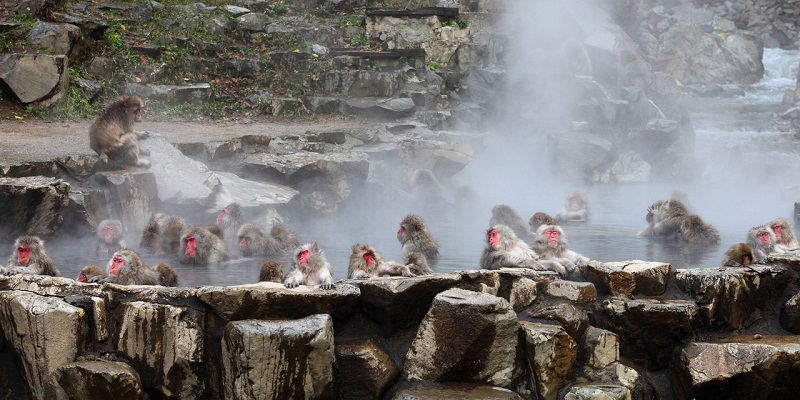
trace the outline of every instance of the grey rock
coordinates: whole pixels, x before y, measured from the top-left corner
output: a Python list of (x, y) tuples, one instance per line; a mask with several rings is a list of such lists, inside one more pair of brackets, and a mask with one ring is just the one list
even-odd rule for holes
[(0, 55), (0, 81), (10, 90), (12, 95), (21, 102), (37, 108), (44, 108), (60, 100), (63, 96), (68, 83), (67, 62), (66, 56), (62, 55), (55, 56), (31, 54), (14, 54), (10, 55)]
[(70, 185), (59, 179), (34, 176), (35, 177), (12, 178), (0, 178), (0, 225), (4, 233), (10, 236), (29, 235), (41, 235), (52, 234), (60, 228), (63, 221), (63, 214), (68, 206), (69, 199)]
[(123, 400), (145, 400), (150, 399), (145, 392), (138, 374), (130, 365), (121, 362), (109, 361), (80, 361), (63, 365), (58, 371), (58, 381), (70, 399), (88, 399), (113, 398)]

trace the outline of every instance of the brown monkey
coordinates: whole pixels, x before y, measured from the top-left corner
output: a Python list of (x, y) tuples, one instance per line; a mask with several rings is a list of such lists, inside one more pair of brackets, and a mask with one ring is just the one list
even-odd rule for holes
[(55, 276), (59, 276), (59, 272), (53, 261), (47, 253), (44, 246), (44, 242), (38, 237), (34, 236), (23, 236), (16, 239), (15, 241), (12, 255), (9, 257), (7, 267), (2, 269), (2, 272), (9, 275), (18, 274), (34, 274)]
[(773, 231), (767, 225), (761, 225), (750, 229), (747, 234), (746, 243), (752, 248), (756, 262), (762, 263), (766, 261), (767, 256), (774, 253), (780, 254), (785, 252), (782, 246), (778, 245), (776, 237)]
[(492, 215), (489, 222), (489, 227), (501, 224), (507, 226), (513, 230), (517, 237), (528, 243), (533, 240), (534, 236), (530, 229), (530, 227), (513, 208), (505, 204), (501, 204), (493, 207), (491, 211)]
[(283, 282), (282, 264), (277, 261), (265, 261), (262, 265), (260, 271), (259, 278), (259, 282), (275, 282), (279, 283)]
[(89, 282), (93, 278), (98, 277), (102, 278), (105, 277), (105, 273), (103, 269), (96, 265), (88, 265), (82, 269), (77, 279), (78, 282)]
[(790, 222), (784, 218), (777, 218), (769, 223), (769, 226), (773, 231), (776, 237), (777, 243), (784, 247), (787, 250), (795, 250), (800, 248), (800, 245)]
[(167, 264), (163, 262), (159, 262), (154, 266), (154, 270), (158, 273), (159, 281), (160, 286), (172, 287), (178, 287), (178, 276), (176, 271), (171, 267)]
[(183, 218), (176, 216), (168, 216), (163, 219), (156, 242), (155, 251), (155, 255), (174, 255), (179, 254), (181, 243), (181, 237), (184, 231), (190, 227), (188, 225)]
[(417, 276), (410, 270), (409, 266), (392, 261), (383, 261), (380, 256), (371, 245), (357, 244), (352, 247), (350, 256), (348, 274), (348, 279), (360, 279), (375, 278), (381, 276), (397, 276), (412, 277)]
[(96, 236), (96, 251), (99, 253), (110, 253), (127, 247), (127, 243), (122, 236), (122, 225), (121, 221), (113, 219), (105, 219), (98, 224)]
[(522, 239), (518, 238), (512, 229), (505, 225), (501, 224), (497, 224), (490, 228), (486, 232), (484, 248), (480, 260), (480, 267), (484, 269), (517, 268), (528, 268), (536, 270), (547, 270), (547, 268), (538, 262), (539, 255), (525, 243)]
[(156, 244), (164, 221), (167, 217), (164, 213), (155, 213), (151, 218), (144, 230), (139, 244), (140, 251), (147, 250), (154, 252), (156, 248)]
[(555, 219), (554, 219), (546, 213), (542, 212), (536, 212), (529, 220), (529, 224), (531, 232), (536, 232), (541, 225), (555, 225), (556, 223)]
[(650, 236), (676, 239), (681, 236), (680, 230), (683, 221), (689, 214), (685, 205), (677, 199), (669, 199), (665, 201), (658, 201), (649, 206), (646, 218), (648, 225), (644, 230), (639, 233), (640, 236)]
[(417, 252), (410, 252), (404, 255), (404, 262), (409, 268), (411, 272), (418, 276), (429, 275), (433, 273), (433, 272), (429, 266), (426, 258), (424, 254)]
[(746, 267), (756, 262), (752, 248), (745, 243), (738, 243), (731, 246), (725, 254), (721, 266), (740, 267)]
[(246, 223), (239, 228), (238, 237), (238, 244), (243, 256), (249, 257), (254, 256), (277, 256), (285, 254), (290, 250), (299, 246), (299, 239), (297, 235), (286, 226), (282, 224), (275, 224), (272, 227), (268, 236), (260, 226), (250, 223)]
[(201, 227), (195, 227), (188, 230), (181, 236), (180, 241), (179, 259), (182, 264), (210, 264), (217, 263), (229, 260), (231, 257), (223, 240), (206, 229)]
[(133, 130), (134, 123), (140, 121), (144, 104), (138, 96), (124, 96), (116, 99), (99, 112), (98, 116), (91, 126), (89, 132), (90, 146), (99, 156), (102, 162), (107, 163), (109, 159), (128, 165), (143, 167), (150, 167), (150, 162), (139, 158), (140, 153), (145, 155), (149, 152), (140, 150), (137, 138), (146, 138), (145, 134), (138, 133)]
[(429, 232), (422, 218), (416, 215), (411, 214), (404, 217), (397, 232), (397, 237), (402, 246), (402, 252), (404, 255), (412, 252), (419, 252), (423, 254), (429, 262), (434, 263), (438, 261), (439, 255), (438, 243)]
[(411, 192), (415, 199), (423, 203), (427, 206), (436, 206), (441, 207), (450, 205), (447, 199), (446, 190), (436, 177), (433, 172), (427, 169), (415, 170), (411, 180)]
[(567, 275), (562, 274), (562, 276), (570, 275), (576, 272), (578, 267), (583, 267), (587, 265), (590, 259), (568, 248), (568, 241), (566, 235), (561, 227), (557, 225), (541, 225), (537, 231), (537, 235), (532, 247), (535, 252), (539, 255), (541, 260), (550, 260), (556, 262), (562, 266), (567, 273)]
[(223, 229), (219, 226), (215, 224), (211, 224), (213, 225), (207, 225), (201, 226), (210, 232), (212, 234), (218, 237), (224, 241), (225, 239), (224, 233)]
[(566, 222), (585, 222), (589, 217), (589, 209), (588, 202), (583, 194), (575, 192), (569, 195), (566, 200), (563, 208), (556, 213), (555, 218), (557, 221)]
[(107, 276), (102, 278), (96, 277), (89, 280), (92, 282), (107, 282), (122, 285), (160, 285), (159, 277), (159, 273), (143, 264), (138, 254), (129, 249), (123, 249), (114, 253), (107, 265)]
[(242, 208), (239, 204), (234, 202), (225, 207), (217, 216), (216, 223), (223, 231), (226, 243), (230, 246), (234, 246), (238, 245), (238, 233), (244, 222), (244, 216)]
[(326, 259), (317, 242), (305, 244), (297, 248), (294, 253), (292, 266), (285, 279), (284, 283), (286, 288), (294, 288), (300, 285), (318, 285), (322, 289), (334, 289), (331, 266)]
[(681, 238), (687, 242), (697, 244), (719, 244), (721, 240), (717, 229), (703, 221), (698, 215), (688, 215), (683, 220), (681, 224)]

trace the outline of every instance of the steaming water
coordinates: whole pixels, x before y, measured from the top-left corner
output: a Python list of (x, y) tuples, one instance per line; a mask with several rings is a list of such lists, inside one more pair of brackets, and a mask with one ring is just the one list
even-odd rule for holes
[[(567, 194), (579, 189), (587, 195), (591, 208), (591, 219), (586, 223), (564, 225), (571, 248), (595, 260), (605, 261), (646, 260), (668, 262), (676, 268), (716, 267), (730, 244), (744, 241), (747, 229), (781, 216), (791, 219), (793, 202), (800, 200), (800, 190), (786, 190), (799, 185), (800, 142), (774, 128), (774, 113), (779, 111), (783, 90), (794, 88), (796, 68), (800, 60), (800, 52), (765, 49), (764, 58), (766, 73), (762, 81), (747, 88), (745, 96), (727, 99), (695, 99), (689, 104), (696, 132), (696, 153), (701, 161), (697, 168), (697, 178), (689, 182), (678, 181), (668, 184), (574, 186), (567, 182), (548, 181), (501, 157), (487, 160), (478, 155), (463, 175), (467, 178), (488, 164), (503, 170), (503, 175), (513, 178), (513, 184), (501, 183), (491, 175), (479, 183), (465, 181), (485, 197), (482, 205), (463, 208), (427, 209), (406, 205), (397, 199), (346, 206), (339, 214), (292, 226), (304, 241), (319, 241), (333, 267), (335, 280), (346, 278), (350, 247), (356, 243), (371, 243), (388, 261), (401, 259), (400, 246), (395, 236), (399, 222), (406, 214), (415, 213), (423, 217), (440, 244), (442, 256), (435, 270), (443, 272), (477, 268), (492, 205), (503, 203), (511, 205), (527, 220), (534, 212), (543, 211), (553, 214), (560, 208)], [(700, 249), (651, 241), (637, 235), (645, 226), (646, 207), (656, 200), (668, 198), (674, 191), (686, 193), (692, 211), (719, 229), (722, 237), (721, 245)], [(178, 270), (181, 286), (230, 285), (256, 282), (260, 263), (254, 260), (242, 260), (219, 266), (184, 266), (172, 260), (145, 258), (149, 266), (158, 261), (167, 261)], [(92, 245), (85, 240), (47, 244), (64, 277), (76, 277), (81, 267), (91, 263), (106, 264), (107, 256), (76, 256), (75, 248), (92, 249)], [(128, 243), (138, 244), (138, 233), (132, 233)], [(203, 225), (214, 221), (191, 221)]]

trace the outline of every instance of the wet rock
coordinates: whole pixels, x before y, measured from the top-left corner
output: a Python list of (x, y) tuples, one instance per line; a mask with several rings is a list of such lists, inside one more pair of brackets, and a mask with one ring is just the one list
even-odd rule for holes
[(564, 396), (564, 400), (627, 400), (631, 398), (631, 393), (626, 387), (617, 385), (601, 384), (578, 384), (571, 386)]
[(395, 386), (386, 398), (388, 400), (460, 400), (464, 399), (477, 400), (521, 400), (522, 398), (516, 393), (510, 390), (503, 388), (484, 385), (465, 383), (443, 383), (421, 382), (405, 382)]
[(562, 327), (555, 325), (550, 325), (525, 321), (519, 322), (523, 334), (525, 350), (534, 379), (536, 390), (540, 399), (553, 400), (558, 399), (558, 393), (572, 374), (577, 357), (577, 344), (565, 331)]
[(547, 284), (545, 291), (550, 296), (576, 302), (588, 304), (593, 304), (596, 300), (597, 296), (597, 292), (594, 285), (592, 283), (561, 280), (557, 280)]
[(390, 99), (376, 98), (352, 98), (345, 101), (345, 111), (350, 115), (380, 119), (395, 119), (409, 117), (415, 112), (416, 106), (411, 98), (394, 98)]
[(381, 332), (388, 336), (404, 328), (414, 326), (420, 323), (438, 294), (459, 284), (462, 279), (456, 274), (434, 274), (414, 278), (388, 277), (365, 280), (348, 280), (344, 282), (357, 286), (361, 294), (361, 306), (368, 317), (378, 323), (381, 328)]
[(780, 322), (782, 328), (794, 334), (800, 334), (800, 290), (790, 298), (786, 302), (781, 309)]
[(592, 178), (593, 181), (605, 183), (613, 182), (626, 183), (649, 182), (651, 170), (651, 165), (647, 162), (638, 154), (629, 151), (620, 155), (609, 170), (598, 174), (597, 171)]
[(612, 151), (614, 147), (613, 143), (608, 139), (599, 134), (593, 133), (569, 132), (550, 136), (552, 139), (548, 144), (548, 152), (551, 154), (558, 154), (557, 163), (558, 167), (563, 168), (574, 168), (579, 165), (583, 171), (595, 171), (602, 165), (608, 162), (612, 155)]
[(265, 31), (267, 26), (270, 24), (271, 20), (266, 14), (261, 13), (251, 12), (240, 16), (236, 18), (236, 22), (239, 29), (246, 31), (253, 32), (261, 32)]
[(84, 344), (88, 327), (88, 322), (82, 309), (72, 306), (58, 298), (46, 297), (22, 291), (0, 292), (0, 326), (5, 337), (5, 345), (13, 349), (18, 356), (17, 362), (21, 367), (29, 392), (33, 398), (66, 400), (68, 397), (57, 381), (56, 373), (59, 368), (75, 359)]
[(221, 8), (232, 16), (237, 17), (252, 12), (248, 9), (243, 7), (239, 7), (234, 5), (226, 5)]
[(797, 336), (765, 336), (758, 338), (733, 337), (724, 342), (711, 343), (703, 342), (691, 342), (683, 348), (676, 363), (677, 381), (675, 385), (676, 395), (681, 398), (717, 398), (740, 399), (765, 398), (774, 399), (791, 399), (796, 398), (800, 380), (800, 355)]
[(338, 374), (337, 384), (341, 389), (338, 397), (344, 399), (352, 399), (381, 398), (388, 388), (395, 383), (400, 375), (400, 371), (391, 358), (372, 338), (344, 343), (336, 343), (335, 351)]
[(495, 296), (458, 289), (451, 289), (437, 295), (428, 313), (422, 322), (407, 354), (402, 377), (407, 380), (450, 381), (482, 383), (508, 388), (514, 386), (521, 374), (520, 363), (522, 355), (519, 346), (517, 318), (507, 301)]
[(698, 306), (692, 301), (666, 299), (662, 300), (649, 299), (633, 300), (627, 301), (621, 298), (607, 298), (600, 307), (603, 316), (594, 315), (604, 319), (601, 327), (612, 331), (620, 336), (622, 354), (644, 364), (649, 369), (660, 369), (670, 364), (675, 348), (695, 332), (698, 322)]
[(330, 398), (334, 395), (333, 377), (334, 354), (333, 321), (329, 315), (313, 315), (297, 320), (274, 320), (270, 321), (248, 320), (232, 322), (226, 326), (222, 344), (223, 383), (225, 398), (236, 399)]
[(619, 337), (612, 332), (589, 326), (585, 332), (581, 341), (582, 353), (586, 358), (585, 363), (586, 367), (596, 370), (601, 370), (615, 363), (619, 362)]
[(337, 284), (334, 290), (323, 290), (313, 286), (306, 286), (302, 285), (293, 289), (287, 289), (281, 283), (263, 282), (258, 284), (221, 287), (206, 286), (197, 289), (197, 298), (207, 305), (215, 314), (227, 321), (254, 318), (301, 318), (316, 314), (329, 314), (335, 318), (347, 314), (353, 310), (358, 302), (360, 292), (357, 287), (346, 284)]
[(48, 177), (52, 178), (59, 177), (59, 163), (54, 161), (34, 161), (30, 162), (23, 162), (4, 165), (0, 166), (0, 176), (12, 178), (31, 177)]
[(47, 54), (61, 54), (71, 56), (73, 55), (73, 49), (77, 44), (81, 36), (81, 31), (79, 27), (71, 24), (58, 24), (41, 21), (37, 21), (32, 27), (28, 37), (28, 44), (35, 50)]
[(24, 104), (36, 108), (45, 108), (62, 99), (68, 84), (67, 59), (64, 55), (14, 54), (10, 55), (0, 55), (0, 83), (8, 90), (9, 94)]
[(44, 235), (53, 233), (58, 230), (63, 221), (63, 215), (69, 204), (70, 185), (62, 180), (37, 176), (20, 178), (0, 178), (0, 227), (0, 231), (12, 237), (23, 235)]
[(308, 110), (305, 105), (302, 99), (290, 97), (280, 97), (276, 96), (271, 99), (270, 104), (273, 116), (297, 116), (307, 114)]
[(112, 361), (80, 361), (63, 365), (58, 371), (58, 381), (70, 399), (97, 399), (144, 400), (149, 399), (142, 386), (138, 373), (131, 367), (125, 363)]
[(153, 171), (145, 170), (125, 170), (119, 171), (98, 172), (93, 177), (100, 186), (106, 190), (108, 205), (111, 215), (115, 216), (122, 221), (123, 225), (134, 231), (141, 231), (145, 226), (154, 212), (159, 191), (156, 176)]
[(174, 396), (184, 398), (196, 398), (204, 392), (206, 383), (203, 376), (198, 372), (205, 361), (205, 312), (184, 307), (138, 301), (120, 303), (114, 316), (119, 326), (119, 339), (116, 345), (116, 354), (126, 358), (139, 373), (145, 387), (154, 389), (166, 396)]
[(365, 30), (367, 37), (384, 43), (390, 49), (418, 48), (431, 42), (435, 37), (435, 30), (441, 28), (441, 23), (438, 17), (430, 15), (417, 17), (409, 16), (400, 17), (396, 16), (374, 15), (368, 15), (365, 21), (366, 26)]
[(754, 266), (749, 268), (691, 269), (676, 270), (675, 280), (679, 288), (694, 297), (700, 309), (700, 322), (705, 326), (733, 330), (743, 329), (762, 317), (762, 311), (766, 306), (771, 304), (771, 297), (776, 289), (772, 277), (775, 271), (769, 266)]
[(217, 190), (213, 210), (219, 210), (233, 202), (238, 202), (243, 208), (277, 208), (287, 206), (299, 195), (298, 191), (289, 187), (277, 184), (249, 180), (241, 178), (234, 174), (220, 171), (213, 172), (219, 180), (220, 184)]
[(595, 285), (601, 294), (620, 294), (628, 296), (634, 295), (657, 296), (665, 292), (670, 269), (670, 264), (634, 260), (623, 262), (609, 262), (605, 263), (591, 262), (584, 271), (584, 277)]
[(570, 335), (575, 338), (580, 338), (585, 330), (589, 325), (589, 315), (588, 311), (569, 302), (560, 302), (555, 304), (547, 304), (534, 306), (527, 312), (530, 317), (554, 321), (562, 325)]

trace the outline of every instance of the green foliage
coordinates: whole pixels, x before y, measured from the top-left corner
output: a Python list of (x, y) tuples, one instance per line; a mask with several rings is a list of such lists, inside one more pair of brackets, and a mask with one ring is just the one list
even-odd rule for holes
[(442, 64), (438, 62), (434, 61), (428, 64), (427, 63), (427, 68), (431, 70), (436, 70), (442, 68)]
[(265, 13), (269, 15), (277, 16), (286, 14), (289, 9), (287, 5), (285, 4), (283, 0), (275, 1), (269, 3), (266, 8)]
[(368, 37), (364, 34), (361, 34), (357, 35), (352, 38), (350, 43), (351, 47), (356, 48), (364, 48), (368, 47), (372, 43), (371, 42)]
[(364, 18), (359, 16), (354, 16), (350, 17), (342, 17), (337, 20), (337, 25), (340, 27), (348, 27), (346, 26), (359, 27), (364, 24)]
[(92, 106), (85, 97), (80, 88), (70, 86), (64, 99), (56, 103), (51, 107), (41, 112), (38, 116), (44, 119), (54, 120), (75, 119), (83, 119), (88, 118), (94, 115), (94, 110)]

